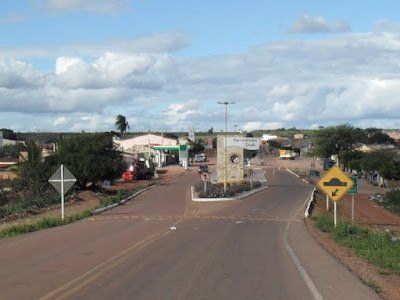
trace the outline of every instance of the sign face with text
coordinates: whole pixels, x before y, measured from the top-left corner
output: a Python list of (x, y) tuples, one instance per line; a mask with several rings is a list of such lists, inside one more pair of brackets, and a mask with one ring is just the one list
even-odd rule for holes
[(352, 188), (354, 184), (352, 179), (337, 166), (335, 164), (317, 183), (323, 192), (325, 192), (332, 201), (338, 201), (345, 195), (348, 190)]
[(358, 193), (358, 177), (356, 176), (352, 176), (351, 178), (353, 181), (353, 187), (348, 190), (348, 194), (349, 193), (355, 194)]
[(228, 147), (235, 146), (240, 147), (244, 149), (251, 150), (258, 150), (260, 147), (260, 140), (259, 138), (241, 137), (227, 137), (227, 143)]

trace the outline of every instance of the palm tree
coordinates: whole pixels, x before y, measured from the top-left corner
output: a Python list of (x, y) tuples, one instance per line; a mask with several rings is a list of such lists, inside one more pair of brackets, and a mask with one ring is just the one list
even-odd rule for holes
[(122, 115), (118, 115), (116, 119), (115, 125), (118, 130), (119, 130), (121, 134), (125, 132), (130, 128), (127, 119), (126, 121), (126, 117)]

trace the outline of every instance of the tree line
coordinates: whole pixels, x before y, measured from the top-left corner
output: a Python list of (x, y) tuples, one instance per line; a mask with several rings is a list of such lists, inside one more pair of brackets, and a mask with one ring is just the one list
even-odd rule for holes
[(313, 138), (314, 148), (312, 154), (321, 157), (329, 157), (333, 155), (337, 155), (341, 166), (350, 170), (354, 170), (360, 173), (363, 171), (368, 173), (377, 172), (386, 179), (393, 180), (400, 180), (400, 157), (397, 151), (389, 150), (379, 150), (368, 152), (362, 152), (358, 150), (356, 146), (360, 144), (395, 144), (395, 141), (386, 134), (380, 129), (372, 128), (364, 129), (356, 128), (347, 124), (342, 125), (323, 128), (316, 130), (313, 134)]

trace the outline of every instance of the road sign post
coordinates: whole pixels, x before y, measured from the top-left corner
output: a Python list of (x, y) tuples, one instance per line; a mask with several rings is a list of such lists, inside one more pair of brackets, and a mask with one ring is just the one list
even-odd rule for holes
[(49, 182), (61, 195), (61, 218), (64, 219), (64, 197), (65, 195), (74, 184), (76, 181), (76, 179), (68, 169), (61, 164), (61, 165), (54, 174), (50, 177)]
[(329, 197), (330, 196), (326, 195), (326, 210), (329, 211)]
[[(348, 190), (354, 186), (353, 180), (337, 166), (333, 166), (317, 183), (320, 188), (334, 203), (334, 222), (336, 227), (337, 208), (336, 205), (337, 201), (341, 200)], [(328, 203), (327, 208), (328, 210)]]
[(358, 193), (358, 177), (356, 176), (352, 176), (351, 178), (353, 182), (353, 187), (348, 190), (349, 191), (347, 192), (352, 194), (352, 210), (351, 214), (352, 218), (352, 223), (354, 223), (355, 204), (355, 194)]
[(210, 177), (209, 173), (205, 172), (204, 171), (201, 175), (201, 178), (204, 184), (204, 190), (205, 194), (207, 190), (207, 181), (211, 180), (210, 179)]

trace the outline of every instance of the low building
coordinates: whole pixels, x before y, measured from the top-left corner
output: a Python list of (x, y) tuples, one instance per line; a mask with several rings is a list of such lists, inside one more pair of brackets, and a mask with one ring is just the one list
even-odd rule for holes
[(123, 155), (128, 161), (141, 158), (145, 158), (152, 159), (159, 167), (176, 161), (179, 151), (179, 147), (178, 140), (176, 139), (165, 137), (163, 135), (147, 134), (123, 140), (115, 138), (113, 140), (114, 144), (117, 146), (117, 150), (121, 151)]
[(383, 150), (391, 150), (395, 148), (395, 146), (391, 144), (373, 144), (369, 145), (363, 144), (361, 144), (357, 146), (356, 149), (357, 150), (361, 152), (365, 152), (365, 153), (374, 151)]
[(389, 137), (395, 140), (399, 141), (400, 139), (400, 131), (388, 131), (386, 132), (385, 132)]
[(297, 133), (299, 134), (295, 134), (294, 137), (295, 140), (303, 140), (305, 138), (304, 134), (303, 134)]

